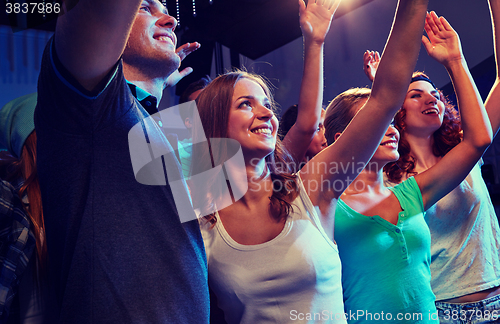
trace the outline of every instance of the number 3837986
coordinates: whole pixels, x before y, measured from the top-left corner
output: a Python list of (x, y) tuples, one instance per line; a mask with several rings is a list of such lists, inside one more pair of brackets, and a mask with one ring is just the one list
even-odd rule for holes
[(60, 3), (42, 2), (24, 3), (10, 2), (6, 2), (6, 13), (9, 14), (15, 13), (14, 14), (24, 13), (23, 14), (29, 13), (48, 14), (56, 13), (57, 14), (61, 11)]

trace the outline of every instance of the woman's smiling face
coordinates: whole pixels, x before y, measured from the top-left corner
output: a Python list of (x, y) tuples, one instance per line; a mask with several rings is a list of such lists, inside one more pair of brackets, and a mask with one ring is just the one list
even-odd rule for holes
[(235, 84), (229, 115), (228, 137), (237, 140), (242, 147), (243, 152), (246, 159), (257, 158), (261, 159), (272, 153), (275, 149), (278, 126), (278, 121), (272, 110), (271, 104), (264, 90), (259, 84), (252, 80), (247, 78), (242, 78)]
[(445, 106), (438, 91), (427, 81), (415, 81), (410, 84), (403, 106), (406, 112), (404, 122), (406, 127), (404, 132), (414, 135), (429, 135), (433, 133), (442, 126)]
[(399, 141), (400, 135), (398, 131), (394, 125), (394, 120), (389, 126), (382, 140), (370, 161), (372, 162), (375, 161), (380, 162), (384, 165), (390, 162), (397, 161), (400, 156), (398, 150)]

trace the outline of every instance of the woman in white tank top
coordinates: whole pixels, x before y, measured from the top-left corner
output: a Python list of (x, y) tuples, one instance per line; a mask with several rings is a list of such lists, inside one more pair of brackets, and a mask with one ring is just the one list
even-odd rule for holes
[[(393, 116), (402, 103), (417, 58), (428, 0), (400, 0), (396, 17), (370, 98), (339, 139), (307, 163), (299, 174), (293, 175), (289, 172), (287, 156), (280, 141), (276, 137), (278, 127), (272, 96), (267, 85), (259, 76), (243, 72), (231, 72), (220, 76), (202, 91), (197, 102), (204, 134), (193, 133), (193, 143), (200, 143), (205, 137), (236, 140), (242, 148), (244, 168), (239, 169), (232, 164), (236, 149), (222, 139), (221, 146), (212, 146), (209, 151), (198, 145), (193, 145), (193, 176), (200, 170), (210, 171), (223, 164), (228, 185), (206, 181), (204, 185), (191, 188), (194, 204), (206, 218), (200, 219), (208, 260), (209, 282), (228, 323), (276, 323), (303, 322), (345, 323), (340, 274), (341, 268), (333, 235), (333, 213), (338, 197), (359, 172), (378, 146)], [(308, 65), (307, 54), (317, 45), (321, 54), (325, 32), (318, 38), (313, 35), (321, 20), (334, 12), (339, 1), (309, 2), (307, 7), (300, 1), (301, 22), (306, 44), (306, 59), (304, 77), (316, 67)], [(220, 197), (217, 193), (220, 188), (226, 188), (233, 202), (220, 208)], [(242, 192), (237, 178), (239, 170), (244, 177), (249, 189)], [(326, 186), (332, 186), (329, 198), (321, 195)], [(322, 84), (314, 96), (322, 99)], [(318, 77), (315, 84), (305, 84), (306, 88), (322, 83)], [(329, 217), (319, 217), (320, 213)]]

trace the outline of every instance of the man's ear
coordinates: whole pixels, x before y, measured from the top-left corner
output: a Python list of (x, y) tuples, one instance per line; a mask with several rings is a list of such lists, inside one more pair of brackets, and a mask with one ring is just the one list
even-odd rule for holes
[(184, 123), (185, 127), (189, 129), (193, 128), (192, 127), (192, 122), (190, 117), (186, 117), (188, 118), (185, 118)]
[(338, 132), (337, 132), (334, 137), (334, 141), (337, 141), (339, 137), (340, 137), (342, 133)]

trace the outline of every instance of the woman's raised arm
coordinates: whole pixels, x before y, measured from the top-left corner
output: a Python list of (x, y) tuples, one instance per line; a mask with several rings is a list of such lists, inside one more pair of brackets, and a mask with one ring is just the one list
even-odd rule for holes
[(333, 16), (338, 7), (340, 0), (330, 0), (322, 3), (320, 2), (309, 1), (306, 7), (304, 0), (299, 0), (300, 12), (300, 23), (304, 39), (304, 69), (299, 97), (297, 119), (294, 125), (292, 126), (283, 140), (283, 143), (294, 159), (298, 164), (302, 161), (311, 142), (318, 128), (321, 118), (323, 94), (323, 69), (324, 63), (323, 58), (324, 44), (325, 38), (329, 30)]
[(471, 75), (461, 49), (459, 37), (444, 17), (439, 17), (432, 11), (427, 17), (425, 29), (429, 38), (423, 37), (422, 41), (429, 55), (445, 66), (451, 78), (457, 97), (457, 101), (460, 112), (463, 132), (463, 140), (449, 152), (433, 167), (415, 176), (421, 191), (425, 210), (431, 206), (462, 182), (491, 143), (493, 135), (486, 111)]
[[(394, 115), (401, 106), (404, 100), (418, 56), (427, 8), (428, 0), (399, 0), (392, 28), (379, 65), (370, 96), (364, 106), (357, 114), (343, 133), (335, 142), (312, 159), (301, 171), (301, 176), (313, 204), (318, 204), (321, 196), (320, 191), (314, 189), (318, 184), (322, 184), (326, 179), (331, 183), (339, 181), (345, 184), (340, 188), (330, 187), (337, 199), (350, 182), (354, 179), (361, 170), (358, 165), (367, 163), (374, 153), (386, 131)], [(341, 172), (332, 173), (328, 172), (330, 168), (322, 168), (317, 165), (335, 163), (341, 166)], [(352, 163), (356, 164), (355, 168), (345, 167)]]

